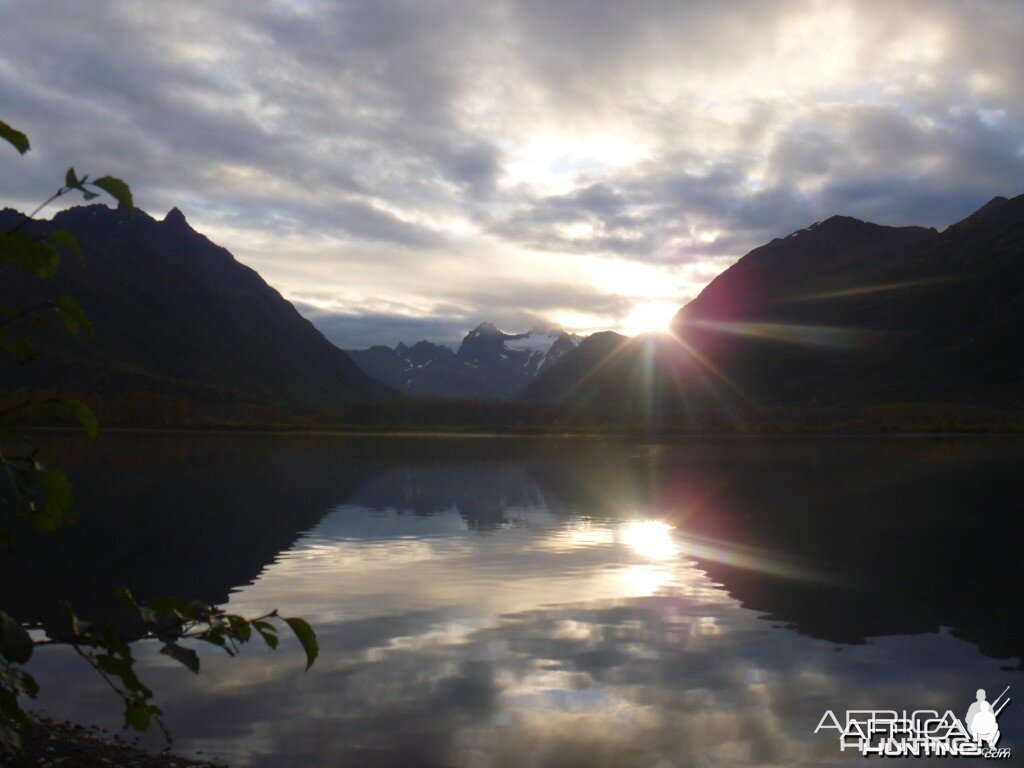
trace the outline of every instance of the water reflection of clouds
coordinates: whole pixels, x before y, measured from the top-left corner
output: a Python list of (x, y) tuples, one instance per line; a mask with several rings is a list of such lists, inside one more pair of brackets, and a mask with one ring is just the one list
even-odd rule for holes
[[(949, 634), (881, 639), (875, 644), (843, 648), (775, 627), (741, 605), (699, 568), (685, 534), (660, 522), (637, 519), (557, 518), (538, 508), (520, 507), (488, 536), (477, 535), (455, 508), (426, 517), (350, 506), (338, 508), (231, 599), (230, 609), (253, 613), (275, 605), (311, 619), (320, 634), (322, 655), (312, 672), (302, 676), (298, 650), (286, 644), (275, 664), (255, 650), (229, 662), (206, 652), (202, 677), (189, 677), (152, 652), (143, 661), (185, 749), (200, 749), (242, 765), (365, 766), (608, 766), (817, 765), (842, 759), (831, 738), (813, 738), (810, 732), (825, 708), (955, 704), (927, 691), (956, 692), (965, 678), (983, 680), (995, 665)], [(84, 670), (53, 653), (44, 674), (75, 678), (75, 699), (64, 705), (68, 714), (90, 712), (102, 695)]]
[[(251, 587), (234, 594), (231, 607), (244, 611), (262, 610), (267, 604), (283, 605), (316, 621), (329, 621), (341, 615), (359, 616), (426, 608), (446, 609), (455, 615), (473, 605), (484, 616), (533, 608), (539, 604), (641, 596), (689, 580), (696, 571), (672, 560), (677, 552), (669, 527), (645, 521), (557, 521), (547, 514), (522, 510), (515, 525), (506, 525), (500, 535), (481, 537), (466, 531), (465, 524), (454, 514), (441, 514), (426, 518), (373, 514), (359, 526), (348, 525), (356, 511), (348, 507), (335, 511), (288, 552), (282, 553)], [(272, 577), (275, 586), (267, 591), (263, 585)]]

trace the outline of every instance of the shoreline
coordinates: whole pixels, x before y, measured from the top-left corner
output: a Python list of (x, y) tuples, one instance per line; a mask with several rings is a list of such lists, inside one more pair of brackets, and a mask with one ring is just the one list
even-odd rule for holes
[[(921, 430), (831, 430), (825, 429), (745, 431), (646, 431), (514, 432), (435, 430), (352, 430), (341, 428), (326, 428), (218, 425), (206, 426), (101, 427), (98, 434), (151, 434), (280, 435), (433, 439), (562, 440), (597, 440), (604, 439), (623, 440), (664, 441), (690, 439), (841, 438), (1024, 438), (1024, 430), (933, 431)], [(81, 429), (74, 426), (22, 426), (23, 431), (38, 433), (81, 433)]]
[(60, 721), (39, 715), (29, 715), (29, 724), (16, 727), (23, 744), (16, 751), (0, 747), (0, 762), (7, 768), (43, 768), (61, 766), (65, 768), (109, 768), (113, 765), (129, 768), (228, 768), (226, 763), (205, 760), (201, 757), (188, 757), (168, 751), (156, 753), (147, 751), (131, 742), (97, 728), (89, 728), (66, 720)]

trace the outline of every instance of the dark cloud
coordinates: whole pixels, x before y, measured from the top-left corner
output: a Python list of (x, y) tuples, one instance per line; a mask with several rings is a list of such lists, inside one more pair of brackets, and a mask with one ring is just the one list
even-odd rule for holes
[(463, 185), (476, 196), (487, 196), (492, 192), (501, 168), (501, 155), (499, 150), (492, 145), (479, 143), (456, 148), (447, 154), (444, 170), (447, 177)]
[(344, 349), (359, 349), (381, 344), (392, 347), (401, 342), (412, 344), (420, 340), (427, 340), (457, 348), (462, 339), (474, 325), (466, 318), (441, 316), (415, 317), (383, 313), (348, 313), (320, 310), (310, 305), (296, 302), (296, 306), (331, 342)]

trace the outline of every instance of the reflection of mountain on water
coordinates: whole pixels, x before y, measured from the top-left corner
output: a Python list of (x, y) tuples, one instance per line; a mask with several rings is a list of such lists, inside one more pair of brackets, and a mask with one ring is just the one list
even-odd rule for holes
[[(406, 453), (400, 467), (387, 470), (361, 485), (350, 500), (371, 507), (430, 515), (456, 508), (471, 528), (489, 529), (504, 522), (509, 508), (546, 506), (555, 516), (583, 515), (600, 518), (660, 517), (675, 525), (684, 546), (691, 537), (698, 545), (689, 553), (712, 578), (748, 607), (809, 635), (842, 643), (860, 643), (873, 636), (934, 632), (945, 626), (996, 658), (1024, 657), (1024, 642), (1013, 628), (1023, 606), (1018, 590), (1024, 570), (1016, 553), (1024, 525), (1017, 506), (1024, 495), (1024, 478), (1017, 470), (1024, 451), (1018, 440), (810, 440), (692, 442), (668, 447), (585, 443), (506, 446), (503, 455), (482, 460), (470, 445), (462, 461), (451, 451), (440, 460)], [(786, 567), (784, 577), (760, 562), (762, 557)]]
[(431, 463), (426, 465), (411, 464), (386, 470), (365, 481), (348, 499), (348, 503), (364, 506), (375, 511), (394, 509), (399, 515), (410, 513), (420, 516), (428, 516), (454, 510), (463, 518), (471, 530), (490, 531), (508, 522), (507, 511), (514, 509), (538, 509), (544, 505), (536, 483), (531, 480), (523, 463), (501, 463), (481, 462), (470, 464)]
[(658, 485), (649, 447), (574, 440), (425, 441), (392, 442), (388, 460), (392, 467), (366, 480), (346, 501), (377, 511), (392, 509), (399, 514), (434, 515), (456, 510), (472, 530), (488, 531), (508, 522), (513, 511), (543, 509), (561, 518), (579, 515), (602, 518), (634, 517), (650, 499), (650, 490)]
[(332, 505), (345, 498), (362, 479), (379, 468), (379, 459), (362, 459), (343, 447), (291, 436), (107, 435), (96, 444), (66, 439), (44, 447), (44, 454), (69, 473), (74, 484), (76, 523), (53, 534), (24, 533), (0, 560), (0, 604), (14, 615), (60, 633), (68, 621), (57, 603), (66, 597), (81, 616), (102, 622), (120, 614), (114, 594), (118, 588), (127, 586), (140, 598), (171, 595), (224, 603), (232, 588), (251, 582), (278, 553), (291, 547), (303, 530), (311, 529)]
[[(697, 471), (672, 456), (664, 457), (654, 475), (660, 479), (654, 506), (679, 526), (680, 534), (720, 543), (717, 554), (696, 555), (703, 568), (746, 606), (788, 623), (800, 632), (839, 642), (861, 642), (872, 636), (936, 631), (945, 626), (997, 659), (1024, 657), (1024, 641), (1016, 627), (1024, 605), (1019, 589), (1024, 573), (1018, 550), (1024, 526), (1019, 507), (1024, 494), (1020, 444), (997, 441), (890, 441), (881, 443), (851, 441), (837, 445), (803, 441), (723, 454), (722, 465)], [(774, 560), (808, 570), (807, 578), (785, 578), (760, 569), (749, 551), (768, 553)]]
[[(79, 524), (52, 536), (24, 538), (17, 552), (0, 560), (0, 602), (8, 611), (51, 628), (65, 624), (56, 601), (66, 596), (84, 617), (104, 616), (113, 590), (126, 584), (141, 596), (173, 593), (222, 603), (233, 588), (249, 583), (328, 511), (346, 502), (355, 512), (394, 509), (400, 514), (431, 515), (457, 511), (471, 531), (492, 531), (514, 521), (517, 510), (549, 511), (558, 518), (581, 516), (600, 520), (657, 517), (672, 523), (687, 555), (744, 605), (809, 635), (847, 644), (880, 635), (934, 632), (945, 626), (998, 659), (1024, 657), (1024, 644), (1015, 629), (1021, 611), (1019, 542), (1024, 524), (1017, 509), (1024, 490), (1020, 442), (989, 440), (701, 440), (660, 447), (587, 441), (466, 440), (276, 436), (111, 436), (82, 452), (78, 442), (53, 456), (75, 478)], [(791, 566), (783, 577), (765, 561)]]

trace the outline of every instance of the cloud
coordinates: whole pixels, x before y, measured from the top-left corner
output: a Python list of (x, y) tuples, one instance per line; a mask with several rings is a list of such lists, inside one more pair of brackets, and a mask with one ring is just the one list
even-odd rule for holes
[[(457, 323), (526, 321), (541, 314), (595, 328), (631, 329), (629, 319), (648, 305), (680, 303), (700, 289), (709, 272), (763, 242), (837, 213), (893, 224), (947, 225), (996, 195), (1020, 194), (1024, 160), (1024, 8), (1009, 0), (987, 0), (974, 4), (752, 0), (741, 3), (583, 2), (416, 3), (398, 0), (192, 4), (15, 0), (5, 6), (0, 33), (0, 89), (5, 95), (2, 118), (30, 134), (34, 150), (25, 158), (4, 154), (0, 190), (5, 202), (26, 208), (49, 195), (68, 167), (126, 177), (141, 206), (159, 214), (177, 204), (197, 227), (250, 263), (290, 299), (321, 291), (339, 339), (367, 344), (401, 328), (454, 335)], [(620, 274), (624, 261), (637, 276), (610, 302), (607, 274)], [(459, 308), (432, 323), (427, 316), (448, 304)]]
[(326, 311), (297, 301), (295, 306), (319, 328), (330, 341), (344, 349), (364, 348), (381, 344), (392, 347), (401, 342), (411, 345), (417, 341), (426, 340), (449, 346), (454, 350), (473, 326), (471, 320), (458, 316), (408, 316), (397, 314), (366, 312), (362, 313), (347, 313)]
[[(423, 339), (457, 349), (465, 335), (486, 317), (508, 332), (517, 332), (539, 326), (565, 326), (558, 318), (560, 311), (595, 312), (608, 317), (621, 318), (627, 316), (634, 306), (629, 299), (610, 293), (604, 295), (563, 283), (535, 283), (510, 279), (492, 288), (472, 286), (462, 290), (454, 289), (447, 293), (450, 302), (434, 304), (428, 313), (419, 312), (413, 307), (396, 303), (378, 310), (345, 311), (317, 305), (329, 298), (328, 294), (303, 294), (295, 303), (297, 309), (315, 324), (328, 339), (343, 349), (361, 348), (381, 344), (392, 347), (401, 342), (411, 344)], [(509, 290), (516, 293), (515, 305), (503, 306)]]

